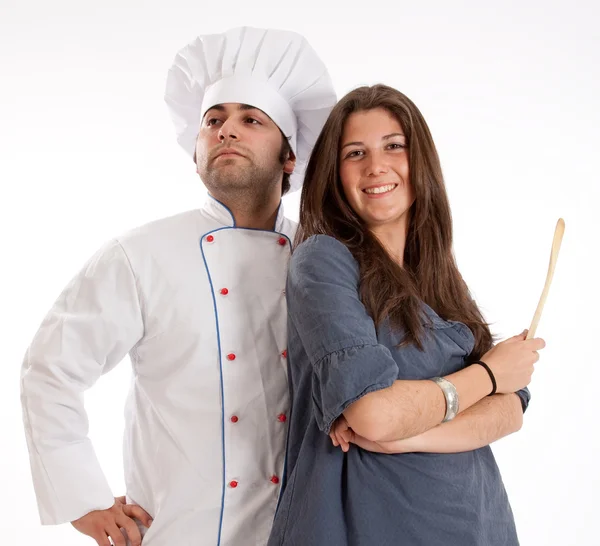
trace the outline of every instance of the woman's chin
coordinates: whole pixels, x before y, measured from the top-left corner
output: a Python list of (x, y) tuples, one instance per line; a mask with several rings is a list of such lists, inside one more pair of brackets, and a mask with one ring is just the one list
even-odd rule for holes
[(376, 212), (374, 211), (361, 217), (369, 229), (391, 227), (401, 225), (408, 211), (400, 212), (402, 211), (384, 211)]

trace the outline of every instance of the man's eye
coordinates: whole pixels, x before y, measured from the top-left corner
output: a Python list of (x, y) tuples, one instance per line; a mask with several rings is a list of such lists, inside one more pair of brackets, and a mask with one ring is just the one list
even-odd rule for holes
[(246, 118), (246, 122), (250, 124), (260, 124), (260, 122), (256, 119), (251, 117), (247, 117), (249, 118)]
[(216, 118), (211, 118), (207, 121), (207, 125), (210, 126), (212, 126), (216, 124), (216, 123), (220, 121)]

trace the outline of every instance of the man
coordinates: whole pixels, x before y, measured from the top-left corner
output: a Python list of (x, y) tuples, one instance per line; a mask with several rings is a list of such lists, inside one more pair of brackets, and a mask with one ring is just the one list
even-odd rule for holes
[[(246, 546), (266, 544), (276, 508), (284, 465), (288, 409), (285, 280), (295, 226), (283, 216), (280, 200), (287, 187), (298, 189), (306, 160), (336, 97), (322, 61), (302, 37), (292, 32), (241, 28), (221, 34), (200, 37), (179, 52), (168, 75), (166, 97), (181, 145), (196, 159), (197, 171), (210, 193), (204, 208), (145, 225), (105, 245), (66, 288), (41, 325), (27, 353), (22, 372), (23, 415), (42, 524), (69, 522), (102, 545), (125, 545), (124, 532), (132, 544), (148, 546)], [(82, 394), (102, 375), (118, 364), (129, 352), (134, 375), (127, 403), (124, 456), (127, 498), (114, 499), (89, 440)]]

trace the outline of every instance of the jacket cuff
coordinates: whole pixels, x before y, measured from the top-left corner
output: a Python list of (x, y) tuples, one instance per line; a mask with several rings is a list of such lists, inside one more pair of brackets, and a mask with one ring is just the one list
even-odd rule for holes
[(74, 521), (95, 510), (104, 510), (113, 506), (115, 499), (100, 466), (90, 440), (86, 440), (57, 449), (45, 454), (41, 454), (34, 451), (31, 454), (31, 464), (41, 523), (45, 525), (55, 525)]

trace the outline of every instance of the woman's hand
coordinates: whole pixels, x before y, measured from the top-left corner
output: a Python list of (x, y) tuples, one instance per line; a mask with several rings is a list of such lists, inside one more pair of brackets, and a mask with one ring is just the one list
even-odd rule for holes
[(491, 369), (495, 377), (497, 385), (497, 393), (513, 393), (527, 386), (530, 382), (534, 369), (534, 365), (539, 359), (539, 351), (545, 347), (545, 341), (540, 338), (526, 340), (527, 330), (520, 334), (507, 339), (497, 344), (481, 358)]
[(347, 421), (343, 415), (336, 420), (331, 428), (329, 435), (335, 447), (340, 447), (346, 453), (350, 448), (350, 444), (354, 444), (363, 449), (369, 452), (390, 454), (393, 453), (406, 453), (411, 451), (408, 440), (403, 440), (387, 442), (373, 442), (355, 433), (349, 426)]
[(342, 414), (334, 423), (331, 428), (329, 435), (335, 447), (340, 447), (344, 452), (348, 452), (354, 433), (350, 428), (347, 421)]

